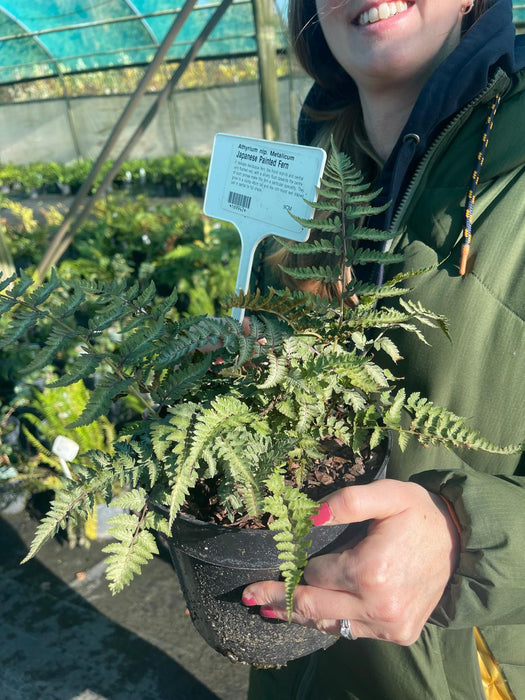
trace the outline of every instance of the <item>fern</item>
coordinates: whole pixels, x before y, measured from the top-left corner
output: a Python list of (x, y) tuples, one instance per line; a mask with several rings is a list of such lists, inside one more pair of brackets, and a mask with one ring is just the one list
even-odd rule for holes
[(274, 521), (270, 523), (269, 528), (275, 533), (274, 537), (281, 561), (280, 570), (285, 583), (286, 609), (290, 622), (293, 610), (293, 594), (299, 582), (307, 560), (307, 552), (311, 543), (308, 536), (311, 523), (310, 519), (315, 513), (319, 506), (298, 490), (284, 483), (282, 469), (276, 469), (266, 482), (270, 493), (265, 500), (265, 506), (267, 511), (275, 517)]
[(65, 487), (57, 492), (48, 512), (38, 527), (28, 553), (20, 563), (24, 563), (33, 557), (43, 545), (58, 533), (61, 529), (65, 529), (69, 520), (80, 521), (85, 521), (95, 505), (95, 494), (101, 490), (104, 481), (109, 482), (112, 478), (111, 474), (106, 474), (101, 481), (94, 478), (80, 484), (68, 482)]
[[(49, 375), (48, 399), (65, 386), (70, 393), (85, 391), (85, 400), (75, 403), (75, 419), (67, 424), (90, 447), (74, 466), (74, 479), (64, 484), (38, 530), (28, 557), (68, 522), (87, 519), (97, 497), (131, 511), (116, 517), (111, 525), (117, 540), (106, 548), (111, 590), (120, 591), (156, 552), (153, 529), (169, 533), (173, 521), (202, 480), (214, 481), (221, 506), (232, 519), (247, 514), (255, 518), (269, 514), (285, 582), (287, 611), (291, 616), (293, 593), (306, 563), (310, 518), (317, 506), (299, 490), (316, 460), (322, 459), (324, 441), (332, 439), (358, 452), (378, 446), (394, 430), (402, 450), (411, 438), (427, 446), (439, 444), (455, 450), (472, 448), (503, 454), (522, 451), (523, 445), (498, 447), (481, 436), (463, 419), (414, 393), (407, 397), (399, 381), (380, 361), (386, 358), (392, 366), (401, 354), (391, 332), (410, 332), (424, 342), (428, 327), (449, 334), (445, 318), (404, 297), (411, 277), (429, 270), (397, 274), (380, 286), (354, 278), (348, 271), (366, 264), (397, 264), (401, 257), (381, 248), (390, 234), (368, 226), (365, 221), (387, 207), (374, 205), (378, 192), (372, 190), (348, 158), (333, 147), (310, 220), (295, 219), (318, 233), (311, 240), (299, 243), (280, 241), (285, 250), (302, 258), (300, 266), (283, 265), (298, 286), (315, 280), (340, 291), (331, 298), (296, 289), (251, 290), (228, 299), (227, 305), (246, 308), (250, 319), (248, 330), (233, 319), (199, 315), (176, 318), (177, 289), (160, 299), (153, 282), (64, 280), (54, 273), (43, 285), (36, 286), (28, 274), (0, 279), (0, 346), (14, 352), (23, 347), (32, 356), (19, 373), (31, 382), (31, 373), (66, 367)], [(50, 438), (43, 430), (30, 440), (50, 463), (45, 444)], [(116, 435), (108, 428), (107, 416), (116, 403), (120, 426)], [(47, 399), (41, 398), (41, 412), (52, 430), (60, 428), (53, 421)]]
[(136, 574), (140, 574), (143, 566), (159, 552), (153, 534), (143, 528), (145, 514), (144, 509), (140, 516), (133, 514), (119, 514), (109, 520), (110, 532), (117, 541), (106, 546), (102, 551), (109, 554), (106, 560), (107, 566), (106, 575), (109, 581), (109, 587), (113, 594), (117, 593), (130, 583)]
[(89, 425), (98, 418), (104, 415), (108, 412), (113, 400), (119, 395), (124, 394), (134, 380), (130, 377), (122, 379), (114, 375), (107, 374), (100, 380), (95, 388), (91, 393), (88, 402), (79, 417), (70, 424), (71, 428)]

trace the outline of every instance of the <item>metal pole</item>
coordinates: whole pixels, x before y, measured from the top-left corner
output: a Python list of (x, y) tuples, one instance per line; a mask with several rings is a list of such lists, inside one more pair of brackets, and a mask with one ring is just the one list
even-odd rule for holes
[(166, 56), (174, 40), (191, 12), (197, 0), (186, 0), (182, 10), (177, 16), (161, 44), (154, 58), (150, 64), (138, 86), (113, 129), (91, 170), (87, 178), (80, 188), (63, 222), (53, 238), (37, 269), (37, 278), (42, 279), (48, 270), (58, 259), (57, 252), (71, 225), (74, 217), (88, 194), (100, 170), (107, 159), (118, 138), (132, 115), (151, 80)]
[(223, 0), (201, 32), (186, 55), (173, 74), (170, 80), (158, 96), (156, 100), (117, 158), (94, 194), (86, 200), (85, 205), (76, 218), (74, 222), (70, 222), (60, 240), (54, 245), (50, 255), (46, 255), (45, 265), (43, 260), (38, 269), (37, 273), (40, 279), (46, 274), (47, 270), (58, 261), (69, 245), (78, 227), (88, 216), (97, 200), (102, 196), (118, 171), (131, 149), (143, 134), (162, 106), (170, 96), (181, 77), (208, 37), (234, 0)]
[(257, 45), (259, 72), (259, 79), (263, 132), (263, 138), (271, 140), (279, 140), (279, 106), (275, 56), (276, 52), (275, 21), (273, 0), (252, 0), (253, 5)]

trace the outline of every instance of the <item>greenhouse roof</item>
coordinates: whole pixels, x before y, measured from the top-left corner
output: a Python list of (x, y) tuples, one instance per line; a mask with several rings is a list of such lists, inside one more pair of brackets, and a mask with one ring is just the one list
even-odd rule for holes
[[(150, 62), (186, 0), (76, 0), (0, 0), (0, 85), (41, 78), (109, 68), (146, 64)], [(199, 58), (253, 55), (257, 49), (251, 0), (234, 0), (198, 54)], [(220, 3), (212, 0), (198, 0), (167, 55), (167, 60), (175, 61), (183, 58)]]
[[(157, 0), (0, 0), (0, 85), (81, 72), (146, 64), (150, 62), (186, 0)], [(251, 0), (234, 0), (200, 50), (198, 58), (226, 57), (254, 54), (257, 49)], [(170, 49), (166, 60), (176, 61), (182, 59), (220, 3), (209, 0), (196, 0), (196, 4)], [(525, 26), (525, 5), (523, 0), (514, 0), (514, 16), (517, 23)], [(276, 0), (279, 6), (284, 7), (287, 0)]]

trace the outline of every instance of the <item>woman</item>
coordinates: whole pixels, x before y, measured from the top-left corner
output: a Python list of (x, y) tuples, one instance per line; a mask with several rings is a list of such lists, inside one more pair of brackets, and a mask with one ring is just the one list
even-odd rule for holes
[[(525, 394), (525, 142), (523, 136), (525, 96), (525, 44), (514, 36), (511, 0), (417, 0), (382, 3), (371, 0), (291, 0), (291, 29), (298, 56), (315, 81), (301, 116), (298, 135), (304, 143), (326, 144), (330, 134), (383, 187), (382, 199), (393, 203), (375, 226), (391, 229), (395, 249), (404, 252), (408, 269), (441, 263), (437, 269), (416, 279), (410, 296), (449, 318), (452, 344), (437, 333), (429, 333), (430, 347), (406, 337), (397, 373), (407, 376), (408, 387), (472, 420), (472, 425), (500, 445), (524, 439), (523, 398)], [(513, 456), (495, 458), (477, 453), (459, 455), (414, 444), (403, 455), (394, 452), (389, 468), (390, 480), (344, 489), (327, 498), (314, 522), (318, 525), (371, 520), (366, 539), (352, 549), (312, 560), (296, 596), (294, 620), (344, 637), (326, 651), (290, 663), (285, 669), (252, 672), (250, 698), (347, 698), (430, 699), (525, 698), (525, 459)], [(269, 618), (285, 618), (283, 585), (277, 582), (259, 582), (244, 589), (245, 605), (261, 605), (260, 614)]]

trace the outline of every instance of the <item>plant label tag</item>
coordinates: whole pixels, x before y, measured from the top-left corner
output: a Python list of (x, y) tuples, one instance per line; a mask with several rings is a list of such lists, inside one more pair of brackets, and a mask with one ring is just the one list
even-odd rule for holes
[[(307, 219), (312, 216), (313, 207), (304, 200), (315, 201), (317, 196), (316, 188), (319, 184), (327, 155), (323, 149), (220, 133), (215, 136), (211, 159), (203, 209), (206, 215), (231, 223), (238, 229), (241, 239), (241, 254), (236, 285), (236, 292), (248, 290), (255, 249), (262, 239), (270, 235), (275, 235), (297, 241), (306, 241), (310, 231), (291, 217), (290, 212), (300, 218)], [(232, 309), (232, 316), (241, 322), (244, 314), (242, 309)]]

